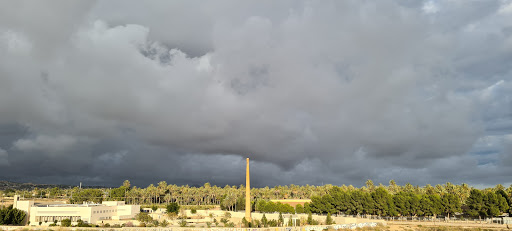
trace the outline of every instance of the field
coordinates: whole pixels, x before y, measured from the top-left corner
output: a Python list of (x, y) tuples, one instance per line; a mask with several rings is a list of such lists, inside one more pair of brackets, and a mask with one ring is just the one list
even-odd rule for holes
[(382, 227), (381, 231), (382, 230), (397, 231), (416, 230), (423, 231), (446, 230), (458, 230), (462, 231), (462, 230), (466, 231), (479, 230), (510, 230), (509, 226), (512, 228), (512, 225), (507, 226), (508, 225), (477, 223), (450, 222), (443, 222), (434, 224), (433, 222), (388, 222), (386, 227)]

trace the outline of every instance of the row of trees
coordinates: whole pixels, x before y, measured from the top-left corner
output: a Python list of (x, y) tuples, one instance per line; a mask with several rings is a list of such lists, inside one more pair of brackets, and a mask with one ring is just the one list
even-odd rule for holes
[(275, 203), (271, 201), (262, 200), (258, 200), (260, 201), (256, 202), (255, 210), (264, 213), (271, 213), (276, 212), (285, 213), (289, 213), (293, 214), (296, 212), (294, 208), (291, 205), (287, 204), (283, 204), (279, 202)]
[(350, 214), (390, 216), (436, 216), (441, 215), (449, 217), (457, 213), (463, 213), (468, 216), (475, 217), (491, 217), (500, 215), (509, 211), (511, 204), (510, 196), (504, 190), (484, 190), (472, 189), (466, 201), (463, 204), (457, 194), (447, 193), (440, 195), (432, 193), (399, 192), (395, 194), (391, 194), (385, 187), (377, 187), (374, 191), (370, 192), (360, 190), (346, 191), (339, 187), (333, 187), (328, 194), (321, 196), (313, 196), (311, 204), (306, 205), (305, 212), (309, 211), (315, 213), (333, 214), (337, 213)]
[[(351, 185), (335, 186), (331, 185), (315, 186), (307, 185), (301, 186), (295, 185), (258, 188), (251, 188), (252, 201), (267, 201), (273, 199), (292, 199), (323, 198), (336, 197), (332, 193), (336, 191), (343, 192), (347, 195), (340, 195), (347, 201), (364, 201), (359, 203), (352, 203), (336, 210), (351, 214), (376, 213), (384, 213), (385, 208), (363, 206), (365, 200), (374, 200), (371, 196), (376, 194), (378, 189), (383, 189), (393, 199), (394, 208), (398, 214), (421, 214), (412, 210), (417, 209), (417, 201), (422, 201), (425, 206), (424, 214), (442, 214), (435, 209), (425, 210), (430, 202), (435, 204), (440, 200), (457, 200), (461, 206), (465, 206), (473, 188), (465, 184), (456, 185), (449, 183), (434, 186), (428, 185), (422, 187), (409, 184), (397, 185), (395, 181), (391, 180), (388, 185), (376, 185), (369, 179), (363, 187), (357, 188)], [(67, 198), (72, 203), (81, 203), (85, 201), (101, 202), (103, 200), (123, 200), (130, 204), (153, 205), (162, 205), (173, 203), (180, 205), (220, 205), (222, 209), (233, 211), (245, 208), (245, 185), (231, 186), (227, 185), (223, 187), (213, 186), (207, 183), (200, 187), (170, 185), (163, 180), (156, 185), (150, 184), (147, 188), (132, 187), (127, 179), (119, 188), (88, 189), (81, 189), (77, 187), (70, 189), (53, 188), (49, 189), (36, 189), (31, 192), (27, 191), (19, 191), (15, 192), (27, 198), (36, 197)], [(507, 202), (510, 208), (510, 200), (512, 192), (512, 187), (505, 188), (501, 185), (497, 185), (493, 188), (479, 190), (484, 196), (489, 192), (498, 192)], [(253, 210), (262, 211), (274, 211), (289, 212), (288, 210), (267, 208), (258, 204), (252, 204)], [(413, 205), (401, 205), (408, 202)], [(381, 203), (374, 206), (385, 206)], [(490, 211), (485, 214), (492, 214)], [(495, 211), (494, 207), (490, 210)]]
[[(239, 198), (245, 194), (245, 185), (235, 186), (226, 185), (225, 187), (211, 186), (208, 182), (200, 187), (191, 187), (187, 185), (179, 186), (162, 181), (156, 185), (150, 184), (147, 188), (132, 187), (127, 179), (121, 187), (113, 188), (93, 189), (102, 193), (99, 197), (108, 200), (117, 200), (121, 199), (133, 204), (166, 204), (170, 202), (175, 202), (181, 205), (220, 205), (224, 201), (226, 207), (232, 209), (236, 204)], [(384, 188), (393, 195), (400, 192), (413, 192), (417, 194), (434, 194), (441, 195), (447, 193), (454, 194), (458, 196), (462, 202), (466, 200), (471, 189), (467, 184), (456, 185), (449, 183), (434, 186), (428, 185), (422, 187), (409, 184), (402, 186), (396, 184), (393, 180), (389, 182), (389, 186), (381, 185), (375, 185), (369, 179), (363, 187), (357, 188), (351, 185), (347, 185), (338, 186), (347, 191), (361, 190), (367, 192), (372, 192), (378, 187)], [(255, 199), (269, 200), (276, 199), (308, 199), (314, 196), (323, 196), (329, 192), (333, 185), (314, 186), (308, 185), (292, 185), (257, 188), (251, 188), (251, 196)], [(65, 189), (61, 188), (43, 189), (36, 189), (29, 191), (17, 191), (16, 193), (21, 195), (26, 198), (37, 197), (64, 198), (77, 197), (79, 192), (85, 190), (77, 187)], [(506, 188), (501, 185), (497, 185), (495, 189), (502, 189), (509, 195), (512, 191), (512, 187)]]

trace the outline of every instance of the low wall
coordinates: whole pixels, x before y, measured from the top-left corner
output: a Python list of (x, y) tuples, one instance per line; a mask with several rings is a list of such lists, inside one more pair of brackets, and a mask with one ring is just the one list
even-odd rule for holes
[(96, 228), (82, 227), (38, 227), (16, 226), (0, 226), (0, 230), (8, 231), (23, 230), (37, 230), (46, 231), (50, 230), (59, 231), (83, 231), (87, 230), (92, 231), (320, 231), (329, 228), (342, 228), (342, 227), (354, 229), (358, 227), (374, 227), (369, 224), (363, 226), (362, 224), (346, 224), (348, 225), (327, 226), (315, 226), (293, 227), (283, 227), (261, 228), (194, 228), (172, 227), (165, 228), (159, 227), (147, 228), (149, 227), (132, 227), (114, 228), (100, 227)]

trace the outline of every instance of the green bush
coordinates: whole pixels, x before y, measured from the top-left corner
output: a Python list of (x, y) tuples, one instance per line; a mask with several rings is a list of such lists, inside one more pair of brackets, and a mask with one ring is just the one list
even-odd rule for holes
[(326, 225), (330, 225), (335, 224), (334, 220), (332, 218), (330, 213), (328, 213), (326, 218), (325, 223)]
[(71, 220), (69, 219), (63, 219), (61, 222), (61, 226), (66, 227), (70, 227), (71, 225)]
[(176, 203), (172, 202), (174, 203), (169, 203), (166, 207), (167, 213), (174, 213), (178, 214), (179, 212), (180, 206)]
[(141, 222), (150, 222), (154, 219), (147, 213), (145, 212), (141, 212), (135, 216), (135, 219)]
[(160, 224), (161, 227), (167, 227), (169, 225), (168, 221), (164, 219)]
[(11, 204), (10, 206), (6, 207), (1, 207), (0, 210), (0, 225), (22, 225), (26, 217), (26, 213), (23, 211), (13, 207)]
[(301, 214), (305, 212), (304, 208), (301, 204), (297, 204), (295, 210), (297, 214)]
[(80, 220), (77, 221), (77, 226), (80, 227), (93, 227), (93, 226), (87, 223), (80, 219)]

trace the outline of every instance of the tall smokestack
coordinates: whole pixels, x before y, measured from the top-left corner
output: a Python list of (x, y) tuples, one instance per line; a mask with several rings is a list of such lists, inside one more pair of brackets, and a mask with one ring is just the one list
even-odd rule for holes
[(251, 211), (250, 192), (250, 177), (249, 162), (249, 158), (247, 158), (246, 161), (247, 161), (246, 170), (246, 192), (245, 211), (245, 218), (249, 223), (251, 220)]

